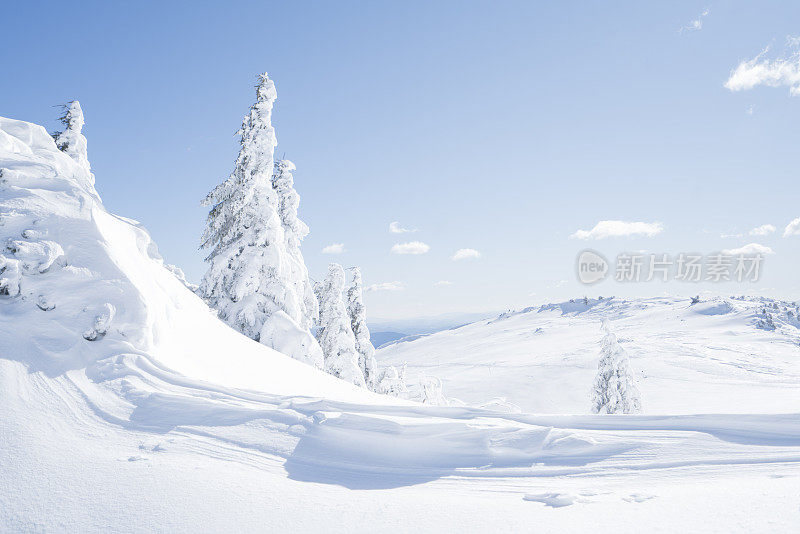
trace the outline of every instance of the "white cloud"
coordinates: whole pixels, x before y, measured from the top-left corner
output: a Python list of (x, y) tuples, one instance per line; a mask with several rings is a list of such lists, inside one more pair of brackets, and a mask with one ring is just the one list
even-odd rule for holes
[(751, 105), (746, 109), (746, 114), (749, 115), (753, 115), (754, 111), (754, 107), (755, 106)]
[(771, 254), (774, 252), (770, 247), (766, 246), (756, 243), (751, 243), (735, 249), (722, 250), (722, 253), (728, 255), (732, 255)]
[(700, 31), (703, 26), (704, 18), (708, 16), (710, 12), (710, 9), (705, 9), (698, 17), (685, 26), (684, 26), (679, 29), (679, 33), (683, 33), (693, 31)]
[(742, 61), (731, 73), (729, 78), (723, 86), (731, 91), (740, 91), (749, 90), (759, 85), (763, 85), (771, 87), (779, 87), (784, 86), (789, 87), (789, 93), (793, 96), (800, 96), (800, 52), (795, 52), (786, 57), (772, 59), (764, 58), (770, 48), (768, 47), (751, 60)]
[(646, 222), (631, 222), (615, 220), (599, 221), (592, 230), (578, 230), (569, 238), (586, 240), (587, 239), (602, 239), (610, 237), (641, 236), (652, 237), (663, 231), (663, 225), (659, 222), (648, 223)]
[(452, 257), (452, 261), (458, 261), (466, 259), (477, 259), (481, 257), (481, 253), (474, 249), (468, 248), (463, 249), (458, 249)]
[(409, 254), (414, 255), (423, 254), (427, 253), (430, 249), (429, 245), (419, 241), (414, 241), (412, 242), (395, 244), (391, 249), (391, 252), (395, 254)]
[(405, 284), (399, 281), (393, 281), (391, 282), (385, 282), (371, 285), (366, 287), (365, 291), (369, 292), (382, 291), (399, 291), (405, 289)]
[(345, 252), (344, 243), (334, 243), (324, 247), (322, 250), (322, 254), (340, 254)]
[(783, 234), (783, 237), (788, 237), (792, 235), (800, 235), (800, 216), (790, 222), (786, 227)]
[(449, 286), (453, 285), (452, 282), (445, 280), (442, 280), (438, 281), (433, 285), (438, 286)]
[(394, 221), (389, 224), (389, 229), (390, 233), (396, 234), (400, 234), (412, 232), (416, 232), (418, 229), (409, 229), (402, 227), (398, 221)]
[(768, 235), (776, 231), (776, 227), (770, 224), (766, 224), (757, 227), (750, 230), (749, 235), (759, 236), (763, 236)]

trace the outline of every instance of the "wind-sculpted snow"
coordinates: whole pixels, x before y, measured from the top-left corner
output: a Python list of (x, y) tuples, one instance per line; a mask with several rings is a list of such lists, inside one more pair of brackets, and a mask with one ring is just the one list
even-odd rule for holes
[(4, 176), (0, 193), (0, 235), (5, 246), (0, 257), (7, 295), (2, 297), (1, 354), (52, 376), (71, 370), (87, 369), (90, 373), (107, 359), (130, 353), (145, 355), (182, 374), (235, 387), (270, 388), (275, 392), (340, 396), (353, 399), (361, 398), (358, 391), (239, 335), (216, 319), (213, 313), (166, 268), (146, 230), (133, 221), (107, 213), (82, 167), (57, 149), (52, 139), (41, 126), (0, 118), (0, 165)]
[[(729, 530), (756, 530), (768, 518), (779, 530), (796, 520), (796, 502), (789, 500), (800, 476), (800, 415), (790, 401), (797, 390), (796, 324), (783, 303), (732, 301), (733, 313), (701, 316), (677, 301), (595, 302), (510, 314), (378, 351), (384, 360), (402, 348), (412, 370), (437, 365), (431, 373), (444, 379), (445, 394), (463, 398), (466, 406), (429, 406), (371, 393), (279, 353), (230, 329), (164, 265), (150, 236), (137, 222), (107, 213), (83, 167), (59, 150), (41, 126), (0, 118), (0, 283), (4, 289), (0, 298), (0, 531), (142, 532), (263, 531), (351, 532), (356, 531), (584, 531), (588, 523), (602, 531), (642, 531), (641, 525), (656, 521), (669, 530), (689, 530), (714, 507)], [(659, 408), (661, 415), (562, 415), (588, 412), (588, 392), (596, 366), (597, 318), (614, 314), (634, 371), (646, 372), (641, 388), (647, 410)], [(739, 391), (745, 404), (725, 411), (699, 401), (697, 410), (720, 413), (692, 416), (681, 382), (697, 383), (702, 375), (713, 393)], [(655, 328), (644, 353), (638, 346), (649, 323), (667, 313), (675, 321), (713, 321), (715, 334), (693, 340), (683, 332)], [(754, 388), (773, 397), (770, 402), (755, 402)], [(769, 314), (776, 330), (756, 328)], [(528, 369), (517, 357), (521, 354), (535, 365)]]

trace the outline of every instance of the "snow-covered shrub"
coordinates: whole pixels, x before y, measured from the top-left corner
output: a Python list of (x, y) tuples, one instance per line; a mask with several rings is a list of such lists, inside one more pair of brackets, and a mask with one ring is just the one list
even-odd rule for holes
[(690, 305), (694, 305), (699, 303), (700, 302), (700, 298), (698, 294), (697, 296), (691, 297), (691, 300)]
[(591, 396), (592, 412), (608, 414), (621, 413), (626, 414), (641, 412), (641, 404), (640, 395), (630, 368), (629, 359), (625, 351), (618, 343), (616, 335), (612, 332), (607, 321), (604, 321), (602, 328), (604, 335), (601, 342), (601, 349), (598, 370), (594, 383)]
[(20, 262), (20, 266), (24, 274), (40, 274), (48, 271), (55, 262), (64, 257), (64, 252), (62, 248), (59, 244), (52, 241), (42, 241), (18, 240), (12, 239), (7, 242), (6, 248), (6, 252), (12, 254)]
[(442, 382), (439, 378), (425, 375), (424, 373), (421, 373), (419, 379), (420, 396), (419, 401), (425, 404), (430, 404), (440, 406), (446, 406), (450, 404), (449, 399), (444, 395)]
[(75, 100), (63, 105), (64, 113), (59, 119), (64, 125), (64, 131), (52, 134), (57, 147), (71, 157), (85, 172), (85, 177), (88, 178), (88, 185), (94, 186), (94, 176), (91, 172), (87, 149), (87, 139), (82, 133), (82, 129), (85, 124), (85, 119), (79, 101)]
[(117, 309), (111, 303), (105, 303), (100, 310), (95, 316), (92, 327), (83, 333), (84, 340), (95, 341), (105, 336), (109, 327), (113, 320)]
[[(295, 347), (289, 356), (321, 368), (323, 364), (322, 351), (309, 330), (313, 309), (309, 311), (310, 283), (299, 250), (290, 252), (287, 246), (286, 225), (294, 227), (295, 235), (289, 237), (289, 241), (298, 243), (304, 230), (290, 217), (296, 208), (296, 200), (288, 189), (292, 185), (284, 175), (273, 182), (274, 166), (275, 133), (271, 123), (272, 109), (277, 96), (274, 84), (265, 72), (259, 78), (256, 88), (257, 100), (244, 119), (240, 131), (240, 150), (231, 176), (207, 195), (203, 205), (211, 206), (201, 243), (202, 247), (212, 249), (207, 259), (209, 267), (201, 282), (199, 292), (227, 323), (246, 335), (275, 349)], [(295, 339), (285, 339), (280, 336), (295, 336)], [(287, 325), (287, 319), (297, 326)]]
[(36, 304), (39, 309), (43, 311), (49, 311), (54, 310), (56, 306), (46, 295), (40, 294), (36, 300)]
[(324, 354), (324, 367), (327, 372), (341, 379), (362, 387), (366, 387), (364, 376), (359, 366), (359, 356), (355, 345), (356, 341), (352, 329), (349, 316), (343, 300), (344, 278), (344, 272), (341, 265), (332, 262), (327, 276), (322, 284), (317, 287), (320, 297), (319, 302), (320, 316), (317, 334), (317, 338)]
[(0, 253), (0, 295), (7, 296), (17, 296), (20, 292), (20, 286), (22, 274), (20, 267), (20, 261), (12, 257), (8, 257)]
[(375, 391), (377, 383), (377, 364), (374, 356), (375, 349), (370, 340), (370, 334), (367, 326), (366, 311), (363, 301), (361, 270), (357, 267), (348, 268), (349, 277), (346, 292), (347, 308), (355, 341), (355, 346), (359, 356), (358, 363), (368, 388)]
[(0, 295), (15, 296), (21, 292), (21, 284), (24, 276), (38, 275), (48, 272), (56, 263), (59, 267), (64, 265), (64, 251), (58, 243), (46, 240), (32, 240), (8, 239), (4, 250), (0, 255)]
[(379, 375), (376, 392), (379, 393), (407, 399), (409, 391), (406, 382), (406, 365), (404, 364), (399, 371), (393, 366), (386, 367)]
[(762, 317), (756, 321), (756, 328), (771, 331), (775, 330), (776, 328), (772, 315), (764, 310), (763, 309)]

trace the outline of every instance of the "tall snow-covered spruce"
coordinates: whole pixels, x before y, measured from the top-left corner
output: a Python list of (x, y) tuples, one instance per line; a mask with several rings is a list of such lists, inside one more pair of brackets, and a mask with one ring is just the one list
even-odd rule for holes
[(641, 409), (641, 399), (629, 363), (629, 359), (626, 352), (618, 343), (616, 335), (611, 331), (608, 321), (603, 321), (602, 329), (604, 334), (601, 343), (600, 358), (592, 392), (592, 413), (616, 414), (620, 413), (624, 414), (639, 413)]
[(356, 340), (351, 326), (350, 319), (343, 300), (344, 278), (344, 271), (341, 265), (334, 263), (330, 263), (328, 275), (322, 283), (317, 285), (316, 290), (319, 297), (320, 315), (317, 336), (323, 351), (325, 360), (325, 370), (334, 376), (362, 387), (366, 387), (364, 375), (359, 366), (359, 354), (356, 349)]
[(366, 310), (363, 302), (362, 279), (361, 272), (358, 267), (350, 267), (348, 271), (349, 277), (346, 292), (347, 308), (353, 333), (355, 338), (355, 348), (359, 355), (358, 362), (368, 388), (372, 390), (376, 389), (378, 377), (377, 372), (377, 364), (375, 358), (375, 349), (371, 342), (366, 317)]
[[(299, 242), (307, 228), (296, 218), (297, 196), (290, 181), (282, 178), (273, 181), (276, 138), (271, 122), (272, 109), (277, 96), (274, 84), (266, 73), (259, 76), (256, 88), (257, 100), (245, 117), (239, 131), (241, 147), (232, 174), (205, 197), (203, 204), (211, 207), (200, 245), (212, 250), (206, 259), (209, 267), (200, 284), (200, 293), (219, 314), (220, 318), (249, 337), (301, 361), (320, 368), (324, 365), (322, 351), (309, 329), (309, 317), (313, 317), (313, 303), (307, 303), (309, 290), (298, 290), (310, 284), (299, 251)], [(287, 240), (297, 244), (296, 254), (287, 248)], [(294, 226), (291, 236), (287, 237), (285, 228)]]

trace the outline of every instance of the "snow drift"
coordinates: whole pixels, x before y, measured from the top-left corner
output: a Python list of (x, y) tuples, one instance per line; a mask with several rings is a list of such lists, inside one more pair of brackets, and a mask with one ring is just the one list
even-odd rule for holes
[(0, 197), (0, 236), (5, 247), (0, 255), (0, 304), (4, 319), (0, 325), (0, 353), (33, 369), (54, 376), (73, 370), (85, 369), (87, 374), (98, 379), (111, 362), (145, 361), (195, 380), (212, 381), (218, 385), (296, 395), (325, 396), (354, 400), (363, 399), (362, 392), (243, 336), (218, 320), (201, 299), (188, 290), (165, 266), (147, 232), (135, 221), (112, 215), (104, 209), (87, 169), (56, 148), (54, 141), (41, 126), (0, 117), (0, 167), (2, 171)]

